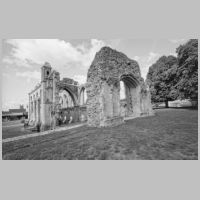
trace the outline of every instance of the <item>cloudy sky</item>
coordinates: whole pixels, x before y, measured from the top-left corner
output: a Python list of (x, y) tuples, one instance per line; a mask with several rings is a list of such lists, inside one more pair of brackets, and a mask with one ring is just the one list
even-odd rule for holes
[(138, 61), (143, 78), (145, 78), (149, 68), (161, 55), (175, 55), (176, 48), (181, 44), (187, 41), (184, 39), (161, 39), (157, 40), (153, 39), (85, 39), (81, 40), (53, 39), (10, 39), (8, 40), (3, 40), (3, 45), (2, 54), (3, 52), (2, 61), (2, 109), (6, 110), (10, 108), (15, 108), (22, 104), (26, 105), (28, 102), (28, 94), (40, 80), (40, 68), (46, 61), (50, 63), (53, 68), (60, 72), (61, 78), (66, 77), (72, 78), (80, 83), (84, 83), (86, 81), (87, 71), (97, 51), (99, 51), (102, 46), (109, 46), (126, 54), (130, 58)]

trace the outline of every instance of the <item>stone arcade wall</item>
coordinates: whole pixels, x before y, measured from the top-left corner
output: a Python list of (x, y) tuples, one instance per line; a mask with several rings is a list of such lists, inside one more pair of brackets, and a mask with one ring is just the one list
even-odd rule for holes
[[(87, 80), (87, 84), (80, 86), (77, 82), (72, 79), (66, 78), (60, 81), (60, 74), (51, 68), (50, 64), (46, 62), (41, 69), (41, 84), (33, 92), (29, 93), (29, 119), (33, 120), (35, 124), (41, 123), (41, 130), (47, 130), (56, 125), (56, 119), (65, 115), (73, 115), (74, 121), (85, 121), (86, 119), (89, 126), (99, 127), (104, 126), (111, 126), (118, 125), (124, 122), (124, 118), (131, 118), (151, 115), (153, 114), (149, 89), (141, 76), (139, 65), (136, 61), (129, 59), (126, 55), (108, 47), (103, 47), (96, 55), (88, 71)], [(59, 91), (66, 90), (71, 96), (73, 100), (74, 106), (73, 108), (62, 110), (59, 101)], [(120, 100), (120, 81), (124, 82), (126, 98), (122, 103)], [(84, 92), (86, 88), (87, 95), (86, 108), (85, 105), (85, 101)]]
[(65, 124), (69, 124), (68, 123), (70, 119), (70, 116), (72, 116), (72, 123), (77, 122), (83, 122), (87, 120), (87, 117), (86, 106), (74, 106), (76, 107), (72, 107), (61, 109), (59, 112), (59, 119), (61, 119), (61, 125), (62, 125), (65, 118), (66, 116), (66, 120)]
[[(82, 86), (80, 87), (77, 82), (72, 79), (68, 78), (63, 78), (61, 81), (59, 72), (53, 70), (50, 64), (47, 61), (41, 68), (41, 83), (37, 86), (29, 94), (29, 120), (33, 125), (37, 125), (37, 123), (41, 123), (41, 129), (42, 131), (50, 129), (57, 124), (58, 118), (62, 116), (64, 112), (68, 117), (72, 116), (74, 122), (80, 121), (84, 121), (87, 119), (86, 112), (86, 108), (84, 103), (82, 106), (79, 106), (80, 96), (80, 90), (84, 87)], [(59, 93), (61, 90), (65, 90), (69, 93), (73, 100), (74, 107), (62, 110), (59, 100)]]
[(31, 124), (35, 124), (40, 121), (41, 105), (41, 84), (38, 84), (29, 94), (29, 105), (28, 116), (30, 123)]
[(86, 88), (87, 94), (87, 105), (88, 125), (93, 127), (110, 126), (117, 125), (123, 123), (124, 117), (121, 111), (120, 98), (120, 80), (124, 81), (125, 85), (126, 96), (126, 100), (127, 104), (125, 110), (126, 108), (127, 117), (138, 117), (144, 115), (151, 115), (153, 114), (150, 97), (150, 93), (146, 84), (141, 76), (139, 65), (136, 61), (130, 59), (124, 54), (112, 49), (109, 47), (103, 47), (96, 55), (88, 71)]

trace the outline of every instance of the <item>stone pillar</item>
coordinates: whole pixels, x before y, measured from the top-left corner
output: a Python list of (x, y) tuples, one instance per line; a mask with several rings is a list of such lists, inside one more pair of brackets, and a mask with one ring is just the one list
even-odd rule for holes
[(30, 117), (33, 122), (33, 98), (31, 102), (31, 106)]
[(36, 123), (40, 122), (39, 121), (39, 114), (40, 116), (39, 109), (39, 99), (37, 97), (36, 104)]
[(54, 71), (53, 74), (53, 86), (52, 84), (53, 90), (53, 107), (54, 115), (53, 117), (54, 129), (57, 124), (57, 121), (59, 113), (59, 107), (58, 109), (59, 101), (59, 91), (57, 85), (57, 84), (60, 80), (60, 76), (58, 72)]
[(110, 86), (106, 83), (105, 82), (103, 86), (102, 90), (103, 89), (102, 93), (103, 97), (103, 115), (105, 120), (113, 117), (113, 100), (112, 96), (113, 98), (112, 90), (111, 86)]
[(35, 101), (35, 124), (37, 124), (38, 112), (38, 110), (37, 99)]
[(33, 99), (33, 117), (32, 118), (34, 123), (35, 119), (35, 108), (34, 97)]
[(112, 94), (113, 110), (113, 117), (120, 117), (120, 82), (117, 82), (117, 83), (113, 85)]
[(83, 89), (82, 96), (82, 105), (84, 105), (84, 93), (85, 91)]
[(141, 107), (141, 111), (142, 115), (154, 115), (154, 112), (152, 108), (151, 101), (151, 96), (148, 85), (144, 84), (143, 86), (143, 90), (142, 88), (140, 96)]
[(123, 117), (121, 117), (120, 108), (120, 81), (119, 83), (118, 81), (113, 84), (110, 84), (110, 85), (106, 82), (102, 84), (102, 90), (100, 100), (100, 107), (103, 107), (100, 119), (100, 126), (114, 126), (120, 124), (124, 122)]
[(84, 105), (84, 90), (81, 90), (80, 97), (80, 105)]
[(40, 124), (41, 118), (40, 120), (41, 116), (39, 115), (41, 115), (40, 110), (40, 105), (41, 107), (40, 103), (40, 99), (38, 99), (38, 121)]
[(50, 75), (51, 73), (51, 67), (49, 63), (45, 63), (41, 68), (41, 129), (42, 131), (50, 129), (51, 125), (51, 110), (52, 104), (51, 106), (52, 96), (52, 90), (50, 85), (49, 85), (51, 81)]
[(132, 115), (133, 111), (132, 105), (132, 101), (131, 96), (130, 89), (125, 83), (125, 87), (126, 101), (127, 104), (125, 112), (125, 116), (129, 116)]
[(135, 117), (139, 117), (141, 114), (140, 97), (141, 88), (139, 85), (135, 87), (131, 87), (130, 89), (132, 108), (132, 116)]
[(37, 120), (36, 115), (36, 110), (37, 112), (36, 108), (37, 110), (36, 105), (36, 100), (34, 100), (34, 121), (36, 125)]
[(29, 104), (28, 113), (28, 118), (30, 121), (30, 116), (31, 108), (31, 104), (30, 93), (29, 96), (29, 102), (28, 106)]
[(48, 93), (46, 92), (50, 92), (46, 90), (46, 81), (42, 81), (41, 86), (41, 129), (42, 131), (50, 129), (51, 125), (51, 105), (49, 103), (50, 99), (48, 97)]

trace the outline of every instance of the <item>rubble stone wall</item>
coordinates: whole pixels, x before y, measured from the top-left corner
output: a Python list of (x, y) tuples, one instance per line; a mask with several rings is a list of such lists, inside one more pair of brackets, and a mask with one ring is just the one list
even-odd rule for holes
[(124, 80), (125, 84), (126, 97), (127, 105), (126, 112), (128, 113), (128, 117), (137, 117), (142, 115), (142, 113), (146, 113), (147, 116), (153, 114), (150, 99), (150, 94), (147, 88), (141, 75), (139, 66), (137, 62), (128, 58), (126, 55), (110, 48), (111, 47), (103, 47), (100, 51), (96, 53), (95, 57), (88, 71), (86, 88), (87, 94), (87, 103), (88, 125), (96, 127), (117, 125), (123, 123), (124, 117), (121, 113), (120, 98), (120, 80)]

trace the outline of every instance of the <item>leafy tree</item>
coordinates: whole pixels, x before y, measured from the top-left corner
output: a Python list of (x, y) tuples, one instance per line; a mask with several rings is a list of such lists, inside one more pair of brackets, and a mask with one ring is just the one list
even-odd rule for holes
[(179, 93), (179, 98), (199, 99), (198, 98), (198, 40), (196, 39), (192, 39), (185, 43), (187, 44), (181, 45), (176, 49), (177, 55), (178, 64), (177, 73), (177, 82), (176, 87)]
[(177, 75), (176, 77), (178, 67), (177, 64), (177, 58), (173, 56), (169, 55), (171, 56), (163, 56), (159, 58), (157, 62), (150, 67), (147, 76), (147, 81), (149, 84), (151, 93), (152, 101), (155, 102), (159, 102), (164, 101), (167, 108), (168, 106), (168, 101), (176, 99), (178, 95), (177, 92), (176, 85), (177, 79)]

